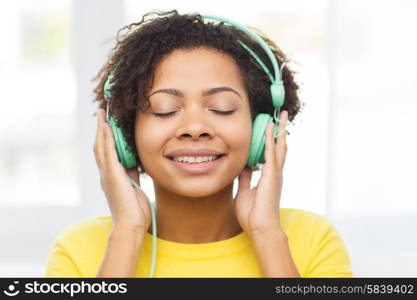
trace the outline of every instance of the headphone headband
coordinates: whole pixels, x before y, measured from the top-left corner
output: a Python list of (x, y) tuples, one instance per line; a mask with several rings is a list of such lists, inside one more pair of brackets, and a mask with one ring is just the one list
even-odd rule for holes
[(274, 69), (275, 79), (272, 76), (270, 70), (266, 66), (256, 54), (256, 53), (245, 44), (239, 40), (237, 41), (254, 57), (263, 68), (270, 78), (271, 82), (276, 82), (277, 78), (281, 78), (280, 71), (278, 67), (278, 64), (274, 55), (269, 47), (261, 37), (257, 34), (243, 25), (222, 17), (207, 15), (202, 15), (204, 18), (226, 23), (235, 27), (249, 35), (257, 41), (260, 46), (264, 49), (270, 60)]

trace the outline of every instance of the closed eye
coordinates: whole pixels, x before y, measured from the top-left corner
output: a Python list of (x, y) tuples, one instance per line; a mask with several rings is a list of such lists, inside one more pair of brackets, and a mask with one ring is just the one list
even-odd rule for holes
[(167, 117), (172, 114), (176, 112), (170, 112), (168, 113), (154, 113), (152, 114), (158, 117)]
[(224, 115), (229, 115), (235, 112), (233, 111), (235, 110), (229, 111), (223, 111), (211, 110), (219, 114)]
[[(168, 117), (176, 112), (174, 111), (175, 112), (161, 113), (154, 113), (152, 114), (156, 116), (157, 117), (162, 117), (160, 118)], [(213, 111), (218, 114), (223, 115), (229, 115), (235, 112), (235, 110), (229, 111), (224, 111), (210, 110)]]

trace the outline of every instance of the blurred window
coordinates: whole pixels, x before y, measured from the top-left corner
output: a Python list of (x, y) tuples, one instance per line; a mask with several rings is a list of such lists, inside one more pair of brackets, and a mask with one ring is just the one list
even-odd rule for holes
[(412, 0), (402, 1), (379, 1), (373, 0), (363, 1), (331, 1), (333, 15), (330, 27), (332, 31), (332, 44), (331, 51), (333, 94), (335, 102), (333, 113), (334, 128), (332, 132), (333, 154), (330, 163), (333, 170), (330, 184), (333, 212), (338, 215), (369, 216), (400, 216), (417, 214), (417, 196), (415, 184), (417, 166), (415, 156), (417, 149), (416, 127), (417, 93), (417, 74), (414, 69), (417, 64), (417, 28), (415, 21), (417, 10), (417, 2)]
[(0, 30), (3, 44), (0, 48), (0, 71), (2, 116), (0, 123), (0, 206), (14, 207), (47, 205), (74, 206), (79, 203), (80, 197), (77, 179), (78, 166), (75, 139), (75, 120), (76, 90), (74, 72), (71, 66), (70, 53), (70, 18), (71, 0), (14, 1), (0, 1)]

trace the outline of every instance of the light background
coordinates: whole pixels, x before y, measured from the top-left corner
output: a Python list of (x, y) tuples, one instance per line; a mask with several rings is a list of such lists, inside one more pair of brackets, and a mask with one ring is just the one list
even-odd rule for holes
[[(281, 206), (306, 209), (326, 216), (336, 227), (345, 241), (351, 257), (355, 277), (417, 277), (417, 193), (416, 189), (417, 149), (416, 119), (417, 51), (417, 2), (412, 0), (393, 1), (357, 0), (284, 0), (247, 2), (236, 7), (233, 1), (210, 1), (204, 4), (193, 1), (175, 1), (175, 6), (167, 1), (154, 0), (149, 4), (142, 1), (64, 0), (0, 1), (0, 33), (2, 37), (0, 56), (1, 117), (0, 124), (0, 277), (42, 277), (47, 253), (55, 236), (70, 225), (82, 219), (110, 214), (99, 184), (99, 177), (92, 150), (96, 121), (93, 115), (97, 105), (92, 103), (92, 79), (107, 58), (118, 29), (128, 23), (140, 20), (143, 14), (153, 9), (167, 10), (176, 9), (181, 13), (198, 12), (222, 16), (259, 29), (269, 36), (289, 55), (301, 86), (301, 100), (306, 103), (304, 110), (298, 115), (287, 139), (288, 149)], [(149, 178), (142, 177), (143, 186), (152, 199), (152, 183)], [(252, 184), (256, 184), (260, 174), (253, 178)]]

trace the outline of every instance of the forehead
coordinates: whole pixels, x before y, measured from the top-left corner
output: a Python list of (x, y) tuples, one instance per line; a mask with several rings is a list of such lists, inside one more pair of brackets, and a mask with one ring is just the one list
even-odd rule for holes
[(154, 86), (168, 84), (181, 84), (192, 82), (195, 86), (200, 83), (211, 84), (229, 84), (242, 86), (243, 84), (239, 68), (233, 58), (224, 53), (214, 49), (201, 47), (194, 49), (176, 49), (161, 60), (157, 66), (155, 71), (153, 83)]

